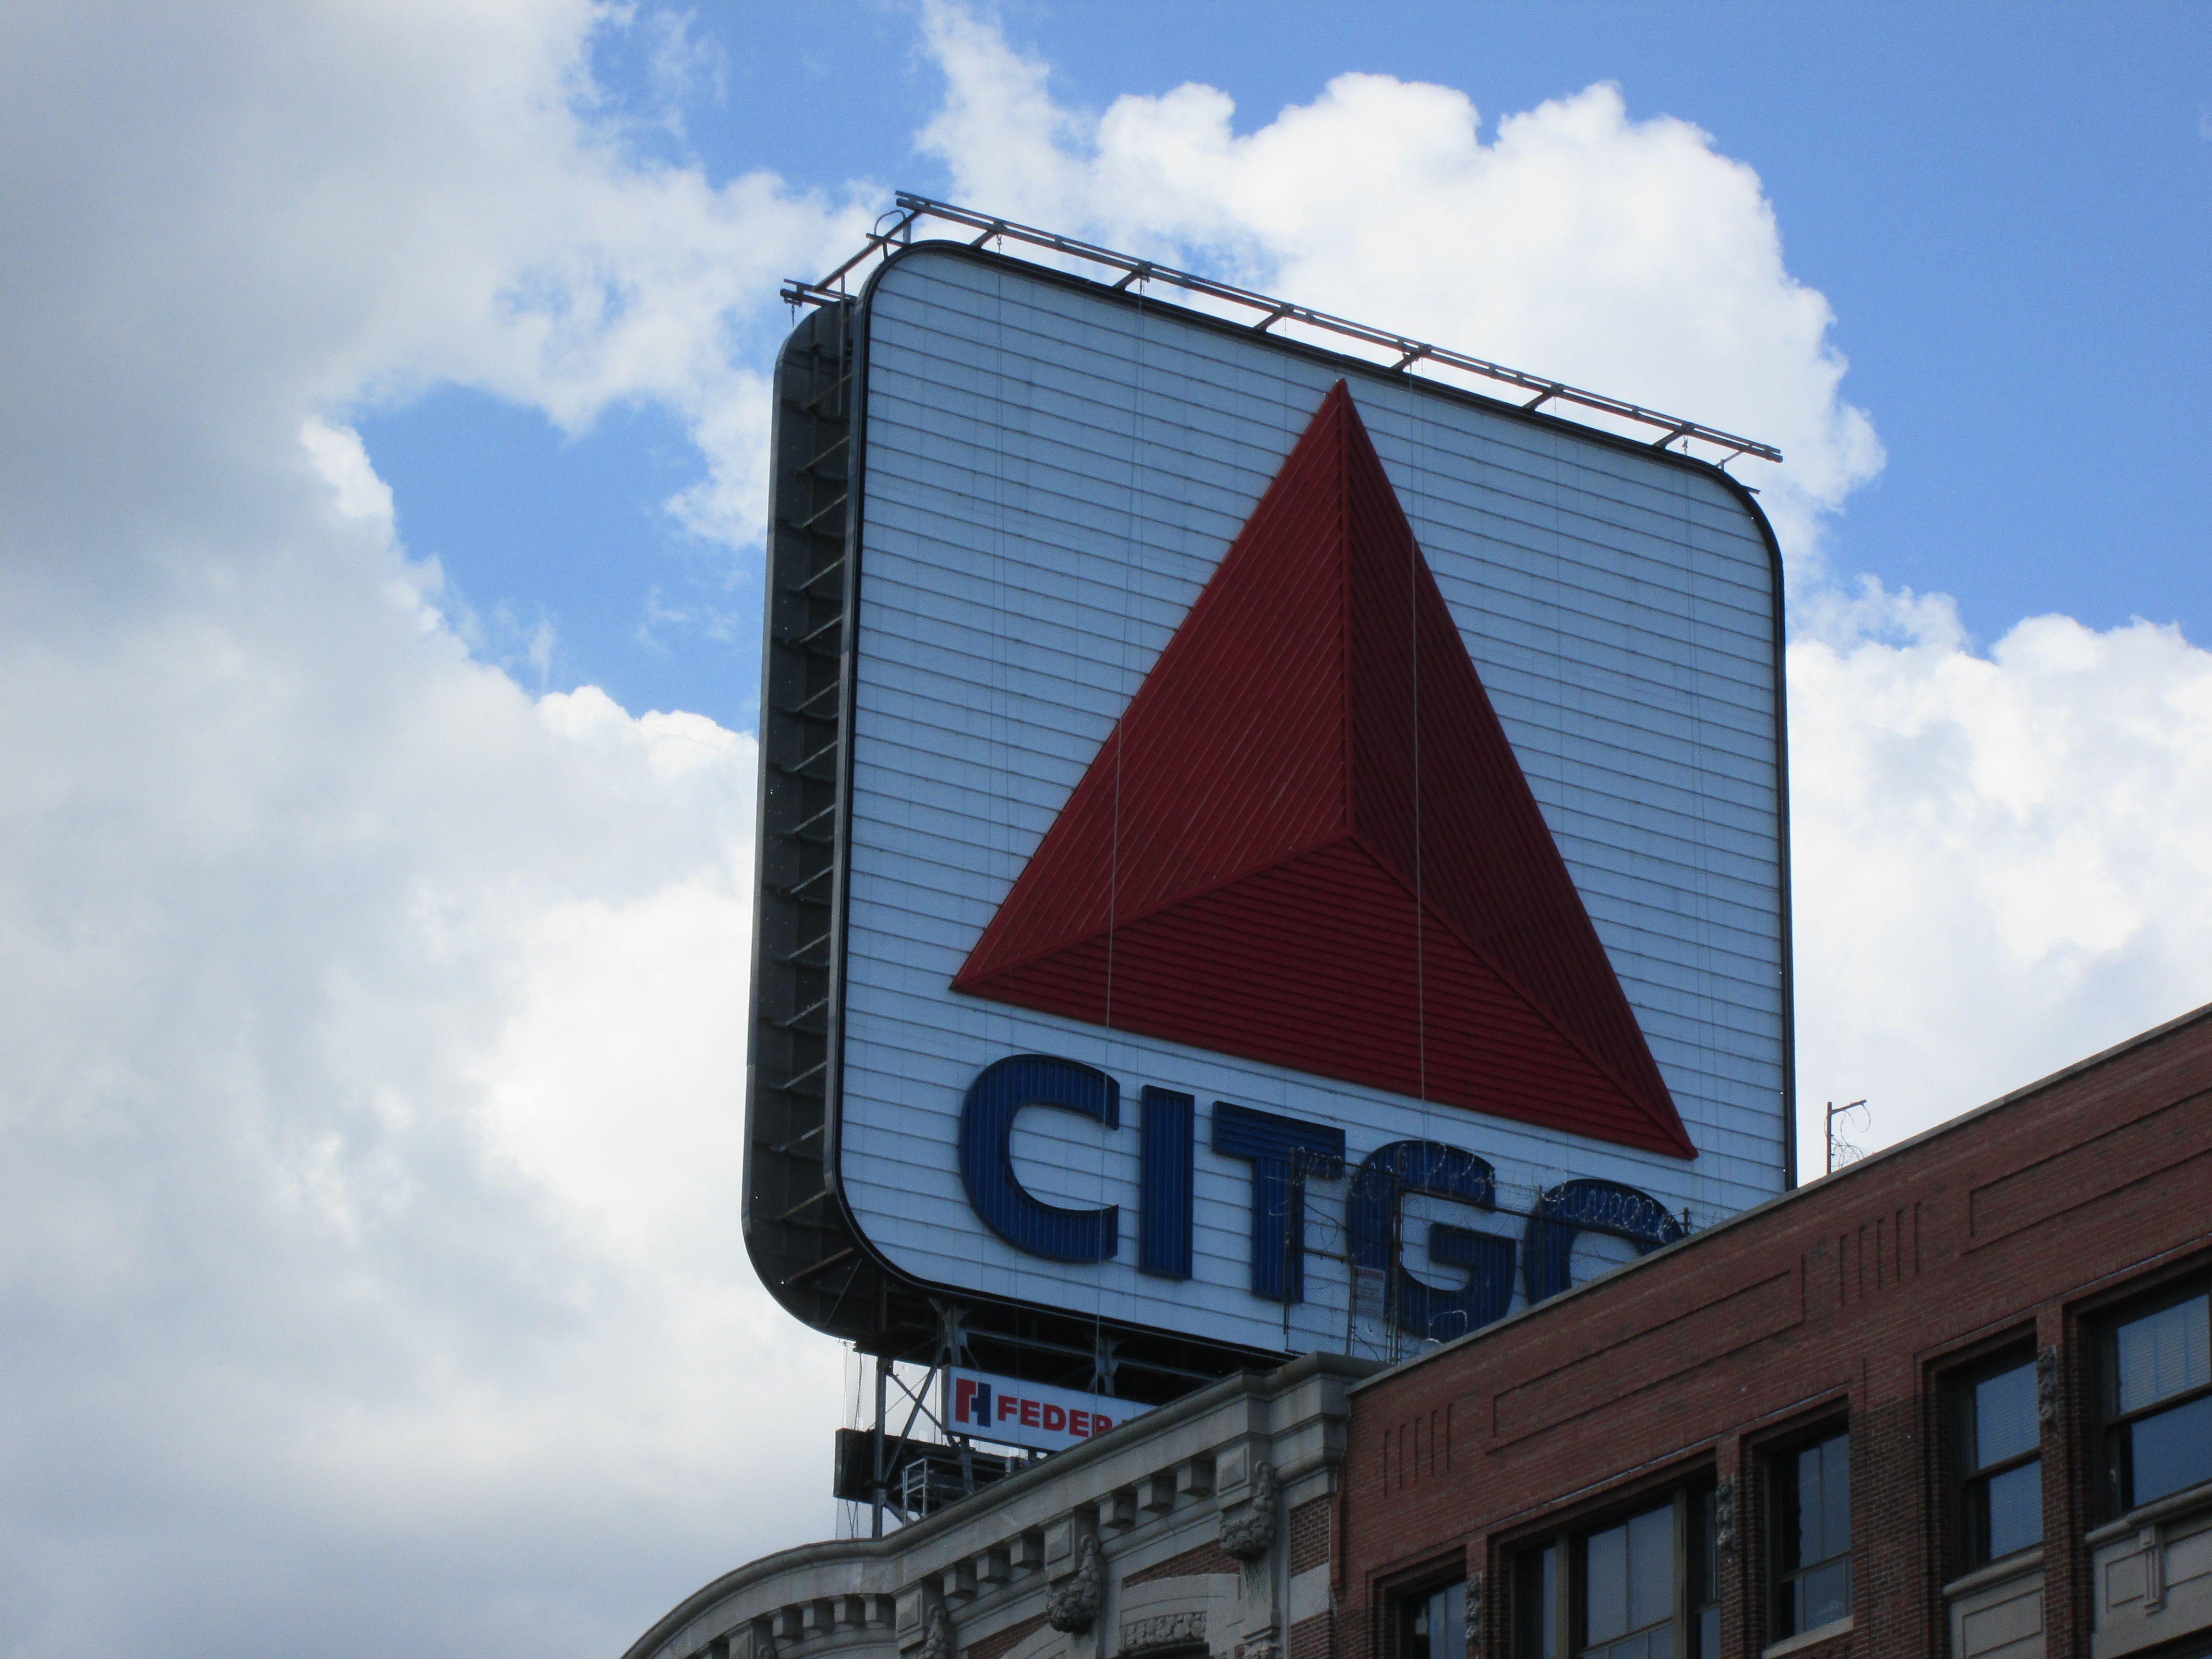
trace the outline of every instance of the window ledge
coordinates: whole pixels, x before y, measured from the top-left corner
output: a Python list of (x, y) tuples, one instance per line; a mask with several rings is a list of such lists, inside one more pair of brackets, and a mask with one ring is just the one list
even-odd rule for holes
[(2143, 1505), (2114, 1520), (2087, 1531), (2083, 1543), (2093, 1547), (2124, 1537), (2129, 1532), (2212, 1505), (2212, 1482), (2206, 1482)]
[(1851, 1632), (1854, 1627), (1854, 1617), (1847, 1616), (1771, 1644), (1760, 1650), (1760, 1659), (1777, 1659)]
[(1941, 1593), (1947, 1601), (2042, 1569), (2044, 1547), (2038, 1544), (2009, 1555), (1944, 1584)]

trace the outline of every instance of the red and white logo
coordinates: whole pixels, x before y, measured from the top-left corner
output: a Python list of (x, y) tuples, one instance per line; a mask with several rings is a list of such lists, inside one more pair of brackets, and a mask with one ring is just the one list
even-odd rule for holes
[(1686, 1158), (1698, 1155), (1344, 382), (1331, 391), (952, 981), (963, 994)]

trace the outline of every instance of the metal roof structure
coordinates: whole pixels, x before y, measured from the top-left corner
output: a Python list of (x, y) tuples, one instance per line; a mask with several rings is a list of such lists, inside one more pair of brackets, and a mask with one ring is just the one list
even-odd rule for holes
[(850, 301), (847, 282), (894, 247), (911, 242), (917, 223), (928, 219), (974, 230), (973, 247), (1011, 241), (1123, 273), (1113, 288), (1161, 282), (1216, 302), (1260, 313), (1252, 330), (1262, 334), (1286, 322), (1391, 354), (1390, 369), (1407, 374), (1417, 364), (1458, 371), (1535, 394), (1520, 406), (1531, 411), (1558, 403), (1661, 432), (1650, 447), (1660, 449), (1702, 444), (1723, 451), (1717, 465), (1742, 455), (1779, 464), (1783, 452), (1771, 445), (1435, 344), (981, 211), (901, 191), (892, 210), (881, 217), (862, 248), (816, 283), (790, 278), (780, 292), (789, 304), (826, 305)]

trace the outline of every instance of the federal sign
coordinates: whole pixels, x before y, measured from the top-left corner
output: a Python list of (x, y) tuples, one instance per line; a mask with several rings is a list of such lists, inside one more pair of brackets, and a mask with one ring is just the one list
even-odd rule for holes
[(1158, 1365), (1455, 1334), (1790, 1184), (1789, 938), (1778, 558), (1753, 495), (1715, 466), (1101, 284), (957, 245), (919, 244), (886, 258), (858, 300), (809, 316), (783, 360), (763, 713), (762, 933), (757, 963), (747, 1233), (764, 1278), (803, 1317), (884, 1348), (927, 1336), (930, 1303), (969, 1309), (975, 1330), (1109, 1333)]
[(951, 1435), (1049, 1452), (1078, 1445), (1151, 1408), (1146, 1404), (1086, 1391), (1028, 1382), (951, 1365), (942, 1370), (941, 1424)]

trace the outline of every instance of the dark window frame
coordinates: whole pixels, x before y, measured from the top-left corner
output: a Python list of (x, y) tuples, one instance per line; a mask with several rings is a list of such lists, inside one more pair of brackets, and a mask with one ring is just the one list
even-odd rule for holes
[[(1766, 1441), (1758, 1448), (1759, 1484), (1762, 1513), (1761, 1585), (1765, 1634), (1760, 1647), (1854, 1620), (1859, 1579), (1855, 1560), (1859, 1533), (1856, 1510), (1858, 1482), (1851, 1477), (1851, 1424), (1847, 1415), (1836, 1415)], [(1838, 1438), (1844, 1442), (1843, 1464), (1848, 1492), (1844, 1510), (1848, 1536), (1842, 1549), (1808, 1561), (1789, 1562), (1785, 1532), (1795, 1501), (1796, 1462), (1805, 1451), (1824, 1447)], [(1817, 1624), (1805, 1623), (1801, 1610), (1784, 1614), (1791, 1601), (1785, 1592), (1840, 1561), (1844, 1569), (1844, 1613)], [(1784, 1504), (1785, 1489), (1791, 1503)]]
[(2100, 1520), (2112, 1520), (2157, 1499), (2140, 1499), (2135, 1495), (2132, 1464), (2132, 1430), (2144, 1421), (2212, 1397), (2212, 1380), (2132, 1410), (2119, 1410), (2118, 1335), (2122, 1328), (2202, 1297), (2212, 1305), (2212, 1277), (2201, 1264), (2103, 1304), (2081, 1318), (2092, 1361), (2091, 1395), (2094, 1423), (2091, 1453), (2096, 1469), (2095, 1507)]
[(2041, 1466), (2045, 1451), (2039, 1403), (2038, 1433), (2029, 1449), (1984, 1466), (1978, 1463), (1977, 1389), (1984, 1383), (2017, 1370), (2027, 1370), (2034, 1387), (2038, 1362), (2032, 1334), (1945, 1371), (1938, 1379), (1948, 1443), (1947, 1498), (1955, 1577), (2042, 1545), (2047, 1520), (2044, 1514), (2039, 1479), (2038, 1504), (2039, 1527), (2036, 1540), (1999, 1555), (1990, 1549), (1989, 1489), (1996, 1479), (2029, 1464)]
[[(1468, 1659), (1470, 1633), (1467, 1628), (1465, 1595), (1468, 1575), (1463, 1559), (1432, 1565), (1401, 1575), (1381, 1588), (1384, 1620), (1382, 1650), (1385, 1659), (1413, 1659), (1407, 1638), (1415, 1610), (1426, 1611), (1441, 1597), (1448, 1598), (1448, 1617), (1455, 1613), (1459, 1628), (1459, 1654), (1440, 1656), (1442, 1659)], [(1431, 1646), (1425, 1659), (1440, 1659)], [(1425, 1638), (1433, 1644), (1433, 1632)]]
[[(1670, 1510), (1672, 1597), (1666, 1625), (1674, 1634), (1674, 1653), (1682, 1659), (1717, 1659), (1720, 1626), (1719, 1553), (1711, 1534), (1717, 1522), (1717, 1480), (1711, 1468), (1666, 1483), (1645, 1487), (1635, 1497), (1571, 1516), (1514, 1542), (1503, 1554), (1503, 1652), (1514, 1659), (1541, 1659), (1547, 1618), (1553, 1659), (1577, 1659), (1588, 1650), (1588, 1546), (1590, 1540), (1662, 1509)], [(1622, 1632), (1607, 1641), (1627, 1641), (1636, 1632)]]

